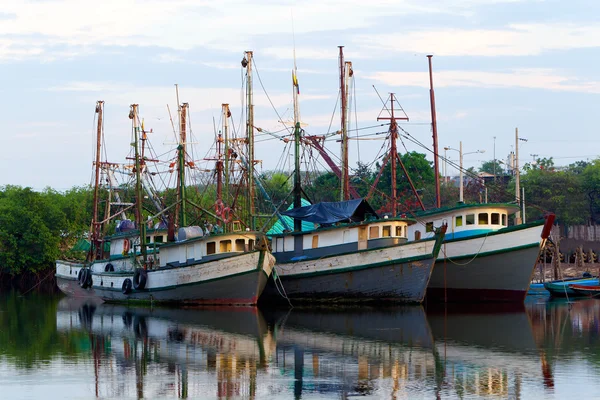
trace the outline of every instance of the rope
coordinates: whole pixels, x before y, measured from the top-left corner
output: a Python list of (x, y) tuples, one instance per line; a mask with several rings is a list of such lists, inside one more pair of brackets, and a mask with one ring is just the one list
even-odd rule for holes
[(23, 297), (32, 290), (38, 286), (53, 273), (56, 271), (53, 269), (51, 269), (47, 275), (35, 285), (28, 290), (21, 294), (20, 297)]
[(474, 255), (472, 259), (465, 263), (458, 263), (454, 261), (446, 256), (446, 250), (444, 245), (444, 251), (443, 251), (445, 259), (456, 265), (463, 266), (470, 264), (471, 262), (475, 260), (480, 253), (485, 243), (490, 232), (487, 232), (482, 243), (482, 244), (475, 255)]
[[(291, 308), (294, 308), (286, 292), (282, 282), (281, 281), (279, 275), (276, 270), (276, 266), (274, 266), (273, 269), (273, 273), (275, 286), (277, 290), (280, 295), (281, 296), (287, 300)], [(281, 292), (277, 283), (278, 281), (281, 286)]]

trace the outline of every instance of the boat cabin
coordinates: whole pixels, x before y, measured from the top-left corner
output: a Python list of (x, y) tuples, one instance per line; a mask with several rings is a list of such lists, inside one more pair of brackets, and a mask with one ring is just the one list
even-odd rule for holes
[(189, 237), (185, 239), (170, 243), (165, 244), (160, 247), (160, 267), (175, 267), (194, 264), (228, 257), (245, 252), (254, 251), (257, 233), (245, 231), (247, 232), (236, 232)]
[(447, 222), (448, 228), (445, 237), (446, 240), (455, 239), (482, 234), (508, 227), (509, 220), (509, 216), (520, 210), (518, 206), (514, 204), (496, 203), (498, 204), (489, 203), (487, 204), (464, 204), (454, 207), (421, 212), (416, 215), (416, 219), (423, 222), (410, 227), (409, 230), (409, 239), (422, 238), (430, 238), (434, 236), (433, 227), (437, 227)]
[(317, 258), (334, 253), (340, 254), (401, 244), (407, 241), (408, 226), (417, 222), (415, 220), (403, 218), (391, 218), (357, 223), (342, 224), (326, 227), (320, 227), (308, 232), (291, 232), (272, 236), (272, 252), (279, 262), (290, 262), (312, 258)]
[(408, 238), (408, 226), (415, 223), (415, 220), (406, 218), (380, 218), (366, 201), (361, 199), (347, 201), (319, 203), (286, 211), (283, 215), (313, 223), (316, 229), (308, 231), (289, 232), (271, 235), (272, 241), (272, 251), (278, 262), (291, 262), (334, 254), (340, 254), (395, 245), (406, 242)]

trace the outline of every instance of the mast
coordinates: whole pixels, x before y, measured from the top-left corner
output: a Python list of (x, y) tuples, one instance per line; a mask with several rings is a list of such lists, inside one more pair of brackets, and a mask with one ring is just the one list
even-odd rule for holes
[(139, 141), (139, 132), (140, 130), (138, 124), (138, 104), (132, 104), (131, 107), (130, 117), (132, 118), (132, 124), (134, 135), (135, 161), (135, 167), (136, 181), (135, 185), (136, 201), (136, 208), (135, 215), (140, 237), (140, 249), (143, 259), (143, 264), (145, 267), (147, 261), (146, 236), (146, 228), (145, 221), (143, 221), (143, 190), (141, 180), (141, 175), (142, 161), (140, 156)]
[(339, 46), (339, 52), (340, 86), (341, 108), (340, 112), (341, 120), (341, 158), (342, 166), (341, 170), (342, 172), (340, 182), (341, 186), (340, 199), (342, 201), (349, 199), (349, 184), (348, 161), (348, 149), (347, 126), (347, 120), (346, 116), (347, 108), (346, 65), (344, 61), (343, 48), (345, 46)]
[(102, 255), (102, 241), (100, 238), (100, 228), (98, 211), (99, 201), (99, 178), (100, 172), (101, 150), (103, 119), (103, 109), (104, 101), (97, 101), (96, 106), (96, 113), (98, 114), (97, 125), (97, 136), (95, 166), (95, 177), (93, 203), (93, 219), (91, 228), (92, 230), (91, 241), (92, 245), (88, 257), (88, 261), (93, 261)]
[(255, 231), (254, 208), (255, 195), (254, 190), (254, 167), (255, 163), (254, 154), (254, 129), (253, 106), (252, 77), (252, 65), (253, 51), (246, 51), (245, 55), (247, 78), (246, 86), (247, 106), (247, 135), (248, 157), (248, 198), (247, 203), (249, 218), (250, 229)]
[(404, 113), (404, 117), (399, 117), (395, 115), (394, 103), (397, 102), (394, 93), (390, 93), (390, 109), (388, 110), (386, 106), (387, 103), (384, 104), (384, 109), (390, 113), (390, 117), (378, 117), (377, 120), (390, 120), (390, 126), (389, 130), (390, 134), (390, 151), (384, 159), (379, 172), (373, 185), (367, 197), (369, 198), (372, 194), (387, 163), (391, 158), (391, 180), (392, 214), (394, 217), (397, 213), (398, 206), (397, 189), (397, 162), (399, 162), (402, 169), (413, 192), (419, 203), (420, 207), (424, 210), (425, 208), (419, 195), (402, 160), (398, 154), (396, 141), (398, 137), (398, 129), (397, 120), (402, 120), (409, 121), (408, 117), (398, 102), (400, 110)]
[(436, 115), (435, 100), (433, 85), (432, 72), (432, 60), (431, 62), (432, 55), (427, 55), (428, 59), (429, 67), (430, 91), (430, 99), (432, 122), (434, 161), (435, 182), (436, 190), (436, 207), (441, 208), (440, 184), (439, 175), (439, 165), (438, 148), (437, 125)]
[(397, 210), (397, 162), (397, 148), (396, 144), (397, 132), (397, 126), (394, 114), (394, 93), (390, 93), (391, 107), (390, 135), (391, 147), (391, 175), (392, 197), (392, 209), (393, 211), (392, 216), (396, 216)]
[(179, 227), (183, 227), (187, 226), (186, 215), (186, 199), (185, 176), (185, 166), (186, 144), (186, 128), (188, 103), (183, 103), (181, 107), (180, 141), (178, 148), (178, 166), (179, 178), (178, 197), (180, 201), (179, 206)]
[[(295, 146), (294, 157), (295, 164), (294, 175), (293, 202), (294, 208), (298, 208), (302, 206), (301, 198), (302, 192), (301, 183), (300, 160), (300, 147), (301, 133), (298, 96), (299, 94), (299, 86), (297, 76), (297, 71), (295, 53), (295, 47), (294, 50), (294, 70), (292, 71), (293, 89), (294, 122), (295, 129), (294, 130), (294, 142)], [(294, 221), (294, 231), (302, 231), (302, 220), (295, 218)]]
[(186, 126), (187, 128), (187, 120), (189, 105), (188, 103), (184, 103), (181, 105), (180, 122), (180, 141), (183, 147), (183, 151), (185, 155), (186, 152), (187, 136)]
[(224, 198), (228, 201), (229, 177), (230, 173), (229, 172), (229, 131), (229, 119), (230, 115), (229, 104), (222, 104), (223, 120), (223, 129), (224, 151), (223, 155), (224, 159)]

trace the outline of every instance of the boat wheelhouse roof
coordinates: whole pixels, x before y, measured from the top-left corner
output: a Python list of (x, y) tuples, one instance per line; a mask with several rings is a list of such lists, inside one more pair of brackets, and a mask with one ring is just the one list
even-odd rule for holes
[(503, 209), (512, 214), (516, 212), (520, 209), (518, 205), (513, 203), (476, 203), (468, 204), (464, 203), (460, 203), (455, 206), (439, 208), (416, 212), (414, 214), (416, 218), (432, 216), (444, 214), (453, 214), (459, 211), (465, 210), (480, 209), (492, 209)]
[(312, 234), (325, 231), (340, 229), (347, 229), (349, 228), (372, 224), (381, 224), (393, 222), (404, 222), (408, 225), (412, 225), (417, 223), (417, 220), (413, 218), (395, 217), (372, 219), (358, 222), (342, 223), (337, 225), (317, 227), (309, 231), (294, 231), (267, 235), (272, 238), (300, 235), (307, 234)]

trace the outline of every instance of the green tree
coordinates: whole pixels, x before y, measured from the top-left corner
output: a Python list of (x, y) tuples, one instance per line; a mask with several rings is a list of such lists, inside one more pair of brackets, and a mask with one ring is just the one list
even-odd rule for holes
[(567, 224), (579, 224), (586, 223), (589, 218), (588, 200), (583, 188), (583, 182), (579, 175), (563, 171), (554, 171), (546, 169), (540, 169), (536, 168), (528, 171), (521, 176), (521, 186), (525, 191), (525, 197), (527, 208), (527, 219), (530, 220), (541, 218), (546, 211), (554, 212), (557, 216), (558, 220)]
[(479, 172), (485, 172), (491, 174), (495, 174), (496, 176), (501, 175), (505, 175), (504, 169), (503, 169), (502, 165), (499, 160), (489, 160), (491, 161), (486, 161), (482, 163), (481, 167), (479, 168)]
[(30, 188), (23, 188), (16, 186), (8, 186), (3, 189), (0, 199), (0, 267), (8, 271), (12, 276), (25, 271), (37, 272), (53, 264), (60, 254), (60, 246), (63, 236), (69, 230), (65, 215), (56, 202), (51, 201), (54, 194), (45, 195), (34, 191)]

